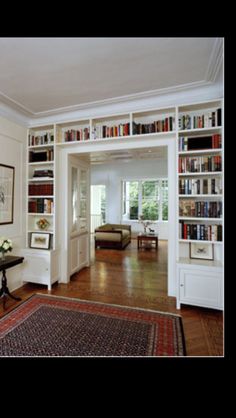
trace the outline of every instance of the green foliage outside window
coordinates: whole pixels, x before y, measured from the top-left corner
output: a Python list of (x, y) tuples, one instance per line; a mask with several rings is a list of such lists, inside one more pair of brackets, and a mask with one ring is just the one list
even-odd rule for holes
[[(141, 188), (139, 188), (139, 181), (124, 182), (123, 193), (123, 203), (124, 213), (129, 212), (129, 219), (138, 220), (140, 214), (142, 214), (144, 219), (152, 221), (160, 220), (161, 214), (162, 213), (162, 220), (168, 220), (168, 180), (152, 180), (148, 181), (141, 181)], [(141, 193), (141, 207), (139, 207), (139, 193)], [(162, 197), (162, 212), (161, 210), (161, 206), (160, 198)]]

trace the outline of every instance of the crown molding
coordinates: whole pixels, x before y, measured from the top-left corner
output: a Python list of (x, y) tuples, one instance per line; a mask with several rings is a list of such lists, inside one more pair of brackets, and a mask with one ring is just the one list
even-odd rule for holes
[(205, 77), (205, 80), (209, 81), (213, 83), (215, 82), (217, 77), (219, 74), (219, 72), (223, 70), (223, 47), (224, 45), (223, 38), (216, 38), (215, 43), (210, 57), (208, 66)]
[(65, 107), (54, 109), (47, 111), (40, 112), (36, 112), (33, 114), (35, 118), (61, 114), (94, 108), (99, 108), (104, 106), (128, 102), (132, 101), (149, 99), (153, 97), (166, 95), (201, 87), (211, 84), (209, 81), (202, 80), (202, 81), (195, 82), (171, 87), (154, 90), (148, 91), (127, 95), (117, 97), (113, 98), (96, 101)]
[(32, 111), (20, 103), (11, 98), (2, 92), (0, 92), (0, 102), (1, 102), (23, 114), (27, 116), (31, 116), (31, 117), (35, 114)]
[(148, 91), (107, 99), (75, 105), (48, 110), (49, 111), (34, 112), (22, 105), (18, 102), (11, 99), (6, 95), (0, 92), (0, 101), (4, 104), (10, 109), (17, 112), (23, 117), (27, 119), (34, 119), (35, 121), (40, 118), (43, 118), (54, 115), (60, 115), (73, 112), (94, 108), (101, 108), (105, 106), (135, 101), (151, 99), (153, 97), (159, 96), (168, 95), (175, 93), (202, 87), (209, 85), (212, 82), (203, 80), (201, 81), (179, 85), (171, 87)]
[(121, 113), (130, 112), (155, 108), (160, 108), (179, 105), (181, 103), (188, 103), (213, 99), (218, 98), (223, 96), (223, 88), (222, 84), (213, 83), (209, 81), (200, 81), (170, 88), (156, 90), (99, 101), (59, 109), (47, 112), (41, 112), (32, 115), (31, 113), (26, 115), (26, 111), (22, 112), (4, 103), (0, 103), (0, 115), (9, 119), (21, 125), (29, 127), (31, 126), (71, 121), (72, 120), (85, 119)]
[(208, 82), (201, 86), (195, 84), (194, 88), (176, 91), (177, 92), (167, 94), (157, 95), (152, 94), (148, 96), (143, 96), (141, 99), (136, 96), (136, 99), (123, 101), (105, 101), (99, 105), (92, 103), (88, 107), (62, 113), (53, 114), (49, 116), (30, 119), (30, 126), (41, 125), (45, 125), (55, 123), (65, 123), (69, 121), (87, 119), (107, 116), (109, 115), (129, 113), (131, 112), (148, 110), (171, 107), (189, 103), (207, 101), (221, 98), (223, 95), (223, 88), (222, 84), (212, 83)]
[(28, 127), (30, 123), (30, 118), (18, 110), (16, 110), (8, 105), (0, 102), (0, 116), (5, 117), (5, 118), (10, 120), (13, 122), (23, 126)]

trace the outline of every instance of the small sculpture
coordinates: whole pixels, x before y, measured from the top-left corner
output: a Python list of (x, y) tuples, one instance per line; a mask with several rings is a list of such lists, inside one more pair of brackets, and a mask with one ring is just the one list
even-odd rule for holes
[(37, 221), (37, 226), (38, 224), (39, 229), (44, 230), (46, 230), (50, 224), (47, 220), (48, 219), (42, 218)]

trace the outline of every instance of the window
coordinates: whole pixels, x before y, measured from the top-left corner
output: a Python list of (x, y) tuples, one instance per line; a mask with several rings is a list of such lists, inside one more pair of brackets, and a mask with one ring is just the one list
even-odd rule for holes
[(142, 214), (145, 220), (157, 221), (163, 220), (168, 221), (168, 180), (164, 179), (159, 179), (157, 180), (145, 180), (123, 181), (123, 185), (122, 190), (123, 190), (122, 197), (123, 219), (130, 220), (138, 220), (139, 216)]
[(72, 167), (72, 192), (71, 196), (72, 200), (71, 204), (72, 212), (72, 223), (71, 232), (76, 231), (78, 228), (78, 184), (78, 170), (76, 167)]
[(91, 188), (91, 231), (94, 232), (94, 229), (106, 223), (106, 186), (104, 185), (92, 185)]

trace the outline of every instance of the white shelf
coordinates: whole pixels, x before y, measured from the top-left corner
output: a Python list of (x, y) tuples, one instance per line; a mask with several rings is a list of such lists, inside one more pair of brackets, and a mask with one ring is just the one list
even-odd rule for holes
[(222, 241), (218, 241), (202, 240), (194, 240), (188, 239), (190, 240), (186, 239), (179, 239), (178, 241), (181, 243), (203, 243), (218, 244), (222, 245)]
[(54, 195), (28, 195), (28, 199), (35, 198), (33, 199), (38, 198), (48, 198), (53, 199), (54, 197)]
[(91, 144), (97, 143), (101, 143), (109, 141), (111, 142), (114, 141), (114, 142), (133, 139), (138, 140), (136, 139), (150, 138), (156, 137), (171, 136), (175, 135), (175, 131), (167, 131), (165, 132), (158, 132), (143, 134), (130, 135), (113, 137), (100, 138), (84, 140), (77, 141), (73, 141), (59, 142), (55, 144), (58, 146), (72, 146), (75, 144), (84, 144), (93, 143)]
[(53, 213), (28, 213), (30, 212), (26, 213), (31, 216), (52, 216), (55, 214)]
[(222, 218), (218, 218), (202, 217), (191, 217), (185, 216), (187, 217), (179, 217), (179, 220), (184, 220), (199, 221), (203, 221), (218, 222), (222, 222)]
[(178, 194), (179, 198), (222, 198), (222, 194)]
[(217, 176), (222, 175), (222, 171), (217, 171), (213, 172), (192, 172), (182, 173), (178, 173), (178, 176)]
[(213, 133), (217, 131), (219, 131), (223, 128), (220, 126), (216, 126), (218, 127), (199, 128), (190, 129), (182, 130), (178, 130), (178, 135), (179, 133), (181, 137), (182, 136), (190, 134), (196, 134), (209, 133), (209, 134)]
[(178, 154), (181, 155), (185, 156), (186, 155), (197, 155), (214, 154), (218, 154), (222, 152), (222, 149), (220, 148), (214, 148), (216, 149), (199, 150), (183, 151), (179, 151)]
[(53, 182), (54, 180), (54, 178), (52, 177), (39, 177), (35, 178), (30, 178), (29, 177), (28, 182), (50, 182), (48, 181)]
[(53, 165), (54, 163), (54, 161), (41, 161), (39, 162), (29, 162), (28, 165), (31, 166), (36, 166), (49, 165)]
[(45, 229), (47, 230), (39, 229), (30, 229), (29, 228), (28, 233), (39, 233), (43, 232), (52, 234), (53, 236), (54, 232), (53, 230)]
[(54, 147), (54, 143), (49, 144), (47, 143), (48, 144), (44, 144), (36, 145), (28, 146), (28, 149), (31, 150), (37, 149), (48, 148), (52, 148)]

